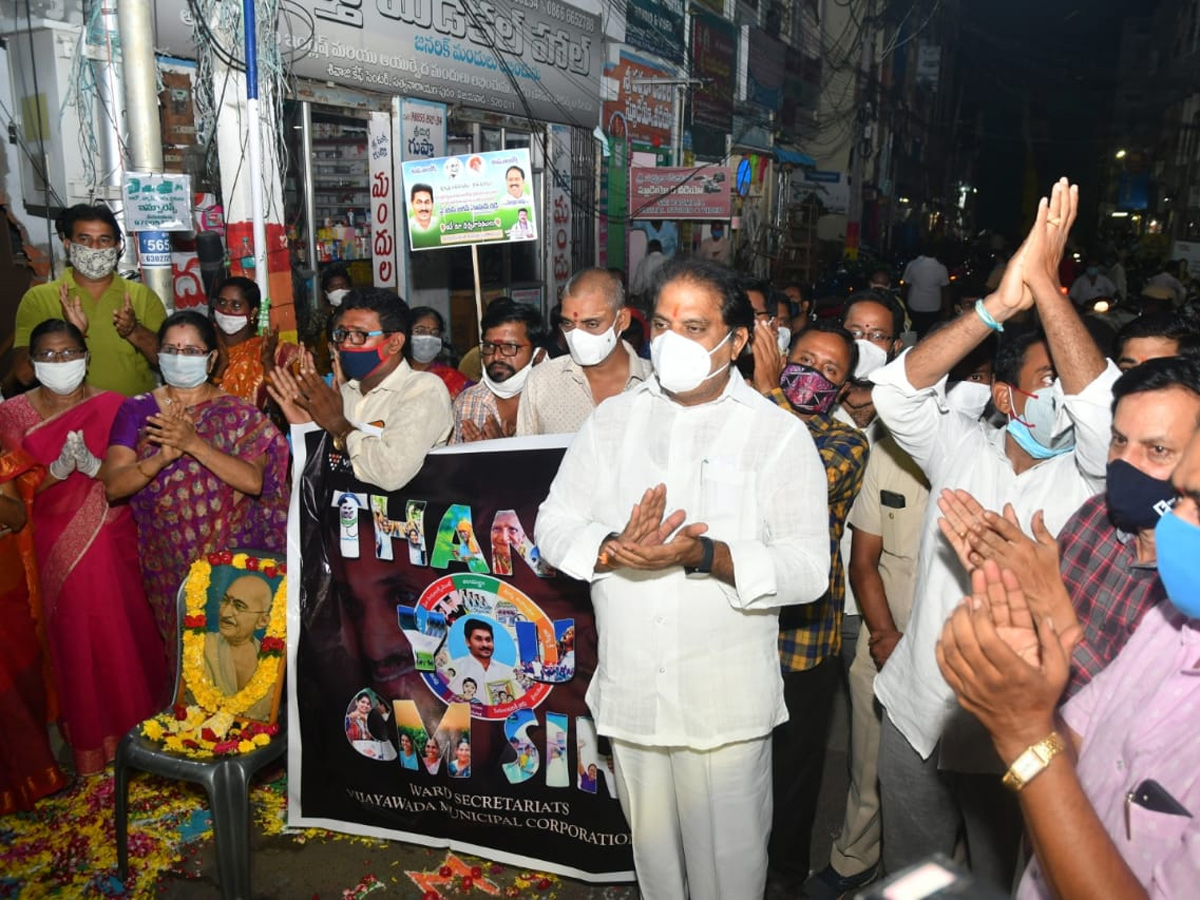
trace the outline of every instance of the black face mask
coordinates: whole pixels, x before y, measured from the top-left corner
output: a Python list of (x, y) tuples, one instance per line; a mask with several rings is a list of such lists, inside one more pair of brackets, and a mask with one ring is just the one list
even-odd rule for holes
[(1110, 519), (1117, 528), (1131, 533), (1156, 527), (1159, 519), (1171, 506), (1176, 494), (1170, 480), (1154, 478), (1123, 460), (1108, 462), (1106, 478), (1106, 501)]

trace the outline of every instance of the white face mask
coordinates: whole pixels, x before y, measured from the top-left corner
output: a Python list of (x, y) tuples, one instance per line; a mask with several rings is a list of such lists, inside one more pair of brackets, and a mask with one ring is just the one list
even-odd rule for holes
[(341, 305), (345, 296), (349, 293), (349, 289), (337, 289), (339, 290), (328, 291), (324, 293), (327, 300), (332, 306), (337, 307)]
[(174, 354), (160, 354), (158, 361), (163, 380), (170, 386), (181, 389), (189, 389), (197, 387), (207, 380), (211, 355), (197, 357)]
[(885, 365), (887, 361), (887, 352), (876, 345), (868, 341), (860, 339), (855, 341), (859, 351), (859, 359), (852, 377), (856, 380), (864, 380), (873, 372)]
[(532, 361), (501, 382), (497, 382), (490, 378), (485, 367), (481, 377), (483, 382), (494, 395), (501, 399), (508, 399), (517, 395), (523, 390), (533, 365)]
[(248, 320), (246, 316), (238, 316), (226, 314), (219, 311), (214, 310), (213, 315), (214, 322), (223, 333), (231, 336), (237, 334), (247, 326)]
[(949, 388), (946, 393), (946, 403), (949, 408), (958, 411), (972, 419), (978, 419), (983, 413), (992, 396), (991, 385), (967, 381), (960, 381)]
[(88, 356), (81, 359), (54, 363), (34, 361), (33, 365), (36, 376), (41, 385), (56, 394), (64, 396), (69, 395), (79, 388), (85, 378), (88, 361)]
[(411, 353), (414, 360), (419, 363), (424, 364), (432, 362), (442, 350), (443, 345), (441, 337), (430, 335), (413, 335), (411, 343)]
[(731, 338), (731, 331), (711, 350), (707, 350), (698, 342), (684, 337), (673, 331), (668, 330), (651, 341), (651, 357), (656, 376), (663, 389), (675, 394), (689, 392), (729, 368), (729, 361), (710, 373), (711, 355)]
[(600, 335), (593, 334), (577, 327), (564, 333), (570, 355), (575, 363), (581, 366), (591, 366), (599, 364), (609, 357), (618, 343), (617, 323), (614, 322), (613, 328)]
[(789, 351), (791, 336), (791, 329), (787, 326), (780, 326), (778, 329), (777, 340), (780, 353), (786, 355)]

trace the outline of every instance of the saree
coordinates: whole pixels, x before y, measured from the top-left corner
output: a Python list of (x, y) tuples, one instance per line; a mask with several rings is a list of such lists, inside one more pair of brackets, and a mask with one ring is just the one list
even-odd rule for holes
[[(49, 742), (47, 728), (47, 694), (43, 678), (43, 655), (31, 610), (30, 584), (36, 585), (36, 571), (31, 571), (25, 564), (33, 555), (22, 551), (23, 538), (31, 536), (32, 530), (28, 524), (21, 531), (0, 536), (0, 721), (5, 722), (6, 738), (0, 741), (0, 815), (31, 809), (37, 800), (66, 786), (69, 782), (56, 763)], [(40, 467), (26, 454), (17, 451), (0, 454), (0, 483), (15, 482), (27, 508), (31, 505), (34, 488), (41, 479)]]
[[(113, 758), (119, 741), (129, 729), (160, 709), (170, 695), (166, 659), (141, 582), (134, 520), (127, 505), (109, 506), (102, 482), (76, 472), (36, 494), (31, 518), (49, 649), (59, 698), (61, 731), (72, 748), (77, 773), (99, 773)], [(91, 452), (103, 458), (109, 429), (124, 397), (111, 392), (101, 392), (65, 411), (44, 420), (24, 395), (0, 405), (0, 443), (9, 448), (16, 443), (44, 467), (57, 458), (70, 431), (81, 431)]]
[[(244, 399), (223, 393), (189, 409), (198, 435), (213, 448), (246, 461), (266, 455), (261, 494), (254, 498), (233, 489), (187, 453), (165, 467), (151, 482), (132, 496), (129, 502), (137, 523), (143, 582), (173, 670), (177, 664), (177, 592), (192, 563), (210, 553), (236, 548), (284, 553), (286, 542), (286, 525), (290, 488), (288, 480), (288, 445), (283, 435), (265, 415)], [(158, 447), (146, 441), (145, 418), (160, 411), (154, 394), (145, 394), (125, 400), (114, 422), (108, 443), (132, 448), (141, 460), (158, 453)]]
[[(264, 409), (269, 398), (265, 384), (265, 372), (261, 357), (264, 338), (256, 335), (229, 349), (227, 365), (217, 384), (227, 393), (242, 398), (260, 409)], [(287, 368), (299, 355), (299, 346), (281, 340), (276, 347), (274, 358), (276, 368)]]

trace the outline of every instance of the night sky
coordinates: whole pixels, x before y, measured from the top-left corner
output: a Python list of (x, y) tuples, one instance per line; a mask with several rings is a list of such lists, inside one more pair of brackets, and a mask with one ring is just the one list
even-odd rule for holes
[[(1112, 101), (1117, 82), (1120, 34), (1124, 18), (1135, 13), (1145, 15), (1157, 6), (1158, 0), (1010, 0), (1000, 3), (963, 0), (960, 65), (963, 88), (961, 129), (970, 134), (980, 122), (977, 224), (1016, 239), (1027, 225), (1029, 199), (1045, 193), (1054, 179), (1064, 174), (1080, 184), (1082, 207), (1076, 231), (1085, 242), (1095, 228), (1099, 167), (1108, 147)], [(1031, 161), (1037, 184), (1028, 180)]]

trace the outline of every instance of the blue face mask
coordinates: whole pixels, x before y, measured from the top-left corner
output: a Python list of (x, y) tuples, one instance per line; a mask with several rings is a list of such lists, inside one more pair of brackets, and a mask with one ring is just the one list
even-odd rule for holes
[(1161, 516), (1155, 530), (1155, 539), (1158, 573), (1172, 605), (1188, 618), (1200, 618), (1200, 567), (1195, 563), (1200, 556), (1200, 527), (1183, 520), (1172, 511)]
[(359, 350), (353, 350), (346, 347), (338, 348), (338, 358), (341, 369), (346, 378), (359, 381), (368, 376), (386, 360), (381, 351), (385, 348), (380, 346)]
[(1010, 408), (1014, 410), (1010, 417), (1007, 427), (1008, 432), (1022, 449), (1035, 459), (1042, 460), (1051, 458), (1073, 451), (1075, 443), (1073, 426), (1055, 437), (1051, 437), (1057, 416), (1057, 408), (1052, 387), (1045, 387), (1031, 395), (1026, 393), (1027, 401), (1023, 418), (1016, 415), (1014, 393), (1010, 384)]

